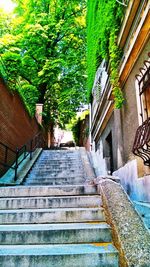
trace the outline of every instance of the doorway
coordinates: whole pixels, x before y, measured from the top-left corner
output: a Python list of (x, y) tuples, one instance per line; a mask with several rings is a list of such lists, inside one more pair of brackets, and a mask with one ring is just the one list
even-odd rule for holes
[(107, 136), (105, 140), (105, 157), (107, 166), (108, 174), (112, 174), (114, 170), (113, 161), (113, 149), (112, 136), (112, 132), (110, 132)]

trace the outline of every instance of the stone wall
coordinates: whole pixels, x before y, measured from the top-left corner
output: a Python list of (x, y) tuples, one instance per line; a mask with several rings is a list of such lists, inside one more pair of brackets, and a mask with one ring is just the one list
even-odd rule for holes
[[(16, 149), (16, 147), (20, 147), (33, 137), (34, 135), (40, 131), (40, 127), (35, 118), (31, 118), (28, 113), (19, 95), (15, 92), (10, 92), (6, 86), (3, 80), (0, 78), (0, 142), (1, 142), (7, 145), (13, 149)], [(4, 156), (4, 149), (0, 144), (0, 159), (1, 161)], [(13, 158), (13, 154), (8, 156)], [(2, 168), (2, 166), (0, 166), (0, 171)]]

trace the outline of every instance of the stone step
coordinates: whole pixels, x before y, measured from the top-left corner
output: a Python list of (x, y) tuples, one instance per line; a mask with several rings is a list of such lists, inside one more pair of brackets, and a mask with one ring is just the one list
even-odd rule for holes
[(57, 151), (59, 152), (52, 152), (42, 153), (42, 157), (51, 157), (55, 156), (60, 157), (79, 157), (80, 155), (78, 151), (78, 153), (72, 152), (74, 153), (70, 153), (66, 152), (68, 153)]
[(68, 165), (79, 165), (77, 164), (81, 165), (81, 161), (80, 160), (70, 159), (58, 159), (54, 158), (56, 159), (46, 159), (48, 160), (43, 159), (43, 160), (41, 159), (35, 163), (37, 164), (37, 163), (41, 165), (43, 164), (43, 165), (47, 164), (48, 165), (54, 164), (55, 165), (61, 164)]
[[(25, 185), (30, 186), (39, 186), (37, 185), (46, 186), (60, 186), (61, 184), (65, 186), (65, 185), (69, 185), (70, 183), (69, 182), (64, 182), (62, 183), (58, 181), (54, 182), (53, 183), (51, 182), (41, 182), (43, 183), (35, 182), (30, 182), (23, 185), (27, 186)], [(73, 183), (71, 183), (73, 185), (80, 184), (75, 182)]]
[(34, 168), (31, 170), (30, 169), (30, 174), (32, 174), (36, 173), (40, 174), (45, 173), (43, 174), (50, 173), (56, 173), (54, 174), (65, 173), (67, 175), (71, 173), (72, 174), (82, 174), (82, 175), (84, 174), (84, 170), (83, 169), (79, 169), (75, 168), (77, 169), (72, 169), (68, 168), (64, 167), (66, 168), (56, 168), (58, 169), (50, 168), (46, 168), (48, 169), (42, 168), (38, 169)]
[(82, 165), (78, 163), (79, 164), (74, 164), (66, 162), (66, 163), (57, 162), (57, 164), (51, 163), (53, 162), (47, 163), (42, 163), (40, 162), (39, 164), (35, 163), (37, 164), (33, 167), (42, 168), (51, 167), (56, 168), (54, 167), (61, 168), (65, 168), (63, 167), (69, 168), (73, 168), (75, 169), (76, 168), (77, 170), (79, 165), (79, 168), (83, 168), (83, 167)]
[(43, 150), (43, 155), (52, 154), (57, 154), (62, 155), (60, 154), (64, 155), (68, 155), (66, 154), (71, 155), (79, 155), (79, 151), (77, 150), (65, 150), (59, 149), (57, 150), (53, 149), (51, 150)]
[(49, 159), (45, 160), (40, 159), (34, 164), (41, 164), (45, 165), (46, 161), (49, 165), (59, 165), (57, 164), (71, 165), (75, 166), (76, 165), (79, 163), (79, 165), (82, 165), (81, 162), (82, 164), (81, 160), (71, 160), (65, 159), (67, 160), (56, 159), (50, 160), (52, 159), (47, 160)]
[(108, 243), (95, 243), (93, 244), (85, 244), (53, 245), (18, 245), (0, 246), (0, 266), (7, 267), (9, 266), (14, 267), (42, 267), (40, 266), (49, 267), (63, 267), (61, 266), (70, 267), (118, 267), (118, 253), (112, 244)]
[(51, 177), (39, 176), (35, 177), (29, 176), (26, 178), (26, 181), (30, 181), (28, 182), (33, 181), (39, 183), (41, 183), (45, 181), (46, 182), (50, 182), (51, 184), (55, 184), (55, 182), (59, 182), (59, 185), (61, 180), (62, 182), (62, 183), (66, 181), (67, 183), (74, 184), (74, 182), (77, 184), (84, 183), (85, 179), (83, 176), (68, 177), (63, 176), (57, 177), (59, 176), (54, 177), (56, 176), (52, 177), (51, 175)]
[(83, 169), (83, 168), (81, 165), (80, 167), (68, 165), (61, 165), (63, 166), (57, 165), (46, 165), (41, 167), (40, 165), (37, 166), (35, 166), (31, 169), (33, 170), (33, 169), (37, 171), (41, 171), (46, 170), (44, 171), (53, 170), (57, 172), (58, 171), (68, 170), (67, 171), (69, 170), (73, 172), (76, 171), (82, 171)]
[(68, 171), (73, 171), (71, 172), (77, 171), (82, 172), (84, 171), (82, 166), (81, 168), (79, 167), (78, 169), (76, 165), (73, 169), (71, 166), (62, 166), (64, 167), (57, 166), (57, 167), (53, 165), (53, 166), (48, 165), (50, 166), (36, 167), (36, 166), (30, 170), (33, 171), (46, 171), (44, 172), (51, 171), (58, 172), (58, 171), (60, 172), (65, 170)]
[(58, 165), (56, 169), (56, 164), (54, 167), (54, 165), (52, 166), (46, 166), (42, 168), (40, 167), (36, 167), (35, 165), (34, 169), (33, 167), (31, 171), (46, 171), (44, 172), (49, 171), (55, 171), (55, 172), (67, 170), (67, 171), (69, 170), (73, 172), (76, 171), (81, 171), (82, 173), (83, 169), (84, 168), (79, 168), (79, 167), (77, 168), (76, 166), (73, 168), (69, 166), (70, 167), (63, 166), (65, 167), (59, 167)]
[(41, 176), (39, 175), (33, 174), (31, 173), (27, 176), (30, 178), (40, 180), (45, 178), (47, 179), (51, 179), (55, 178), (55, 179), (59, 178), (57, 179), (64, 178), (62, 179), (67, 178), (72, 178), (77, 179), (83, 177), (83, 174), (70, 174), (66, 175), (62, 173), (56, 174), (57, 173), (46, 174), (48, 175), (42, 174)]
[(46, 153), (43, 151), (41, 155), (42, 157), (53, 156), (66, 157), (64, 156), (68, 157), (66, 156), (80, 157), (80, 152), (78, 151), (77, 153), (76, 151), (72, 152), (71, 153), (64, 150), (64, 152), (59, 150), (56, 151), (54, 152), (55, 151), (51, 152), (47, 151), (47, 153)]
[(35, 225), (37, 224), (21, 225), (0, 225), (0, 244), (28, 244), (63, 244), (84, 243), (101, 242), (105, 243), (107, 242), (111, 242), (111, 233), (110, 226), (105, 223), (69, 223), (67, 224), (41, 224)]
[(38, 162), (37, 161), (34, 165), (34, 168), (40, 168), (40, 166), (42, 166), (46, 168), (54, 167), (63, 168), (67, 166), (67, 167), (72, 168), (83, 168), (83, 165), (81, 164), (81, 160), (79, 165), (78, 165), (74, 162), (75, 163), (65, 162), (66, 163), (62, 162), (64, 163), (56, 162), (50, 162), (50, 164), (46, 164)]
[(63, 186), (64, 185), (60, 186), (14, 186), (0, 187), (0, 198), (7, 197), (16, 197), (43, 196), (60, 196), (79, 195), (90, 195), (97, 194), (97, 190), (96, 186), (92, 185), (67, 185)]
[(33, 181), (24, 183), (25, 187), (26, 185), (29, 186), (36, 186), (40, 185), (45, 186), (56, 186), (65, 185), (63, 186), (67, 185), (71, 185), (70, 184), (74, 185), (83, 183), (82, 179), (81, 181), (71, 181), (71, 183), (69, 179), (68, 181), (63, 180), (65, 181), (60, 180), (62, 181), (56, 180), (57, 181), (52, 181), (48, 182), (50, 181), (44, 181), (44, 180), (41, 182)]
[(80, 161), (81, 157), (80, 157), (76, 155), (74, 156), (68, 155), (62, 156), (64, 155), (50, 155), (46, 156), (42, 156), (38, 158), (38, 161), (43, 160), (49, 160), (47, 161), (52, 160), (62, 160), (63, 161), (65, 160), (68, 161), (66, 160), (70, 161), (68, 160), (75, 161)]
[(77, 208), (82, 207), (97, 207), (102, 205), (102, 201), (100, 196), (85, 196), (79, 195), (81, 196), (72, 196), (44, 197), (35, 197), (7, 198), (0, 198), (0, 209), (27, 209), (33, 209), (33, 208), (37, 209), (58, 208), (77, 207)]
[(43, 169), (48, 170), (54, 169), (58, 170), (59, 168), (59, 170), (64, 169), (68, 169), (79, 170), (83, 170), (83, 166), (81, 165), (79, 165), (75, 164), (77, 165), (67, 164), (37, 164), (39, 165), (35, 165), (32, 169), (41, 169), (39, 170)]
[(70, 158), (78, 160), (81, 158), (79, 154), (72, 154), (74, 153), (70, 154), (57, 153), (53, 154), (55, 153), (44, 154), (42, 153), (38, 160), (43, 159), (49, 159), (53, 158), (64, 159), (69, 159)]
[(45, 164), (43, 163), (48, 162), (53, 164), (57, 164), (61, 162), (67, 164), (71, 164), (71, 162), (74, 166), (76, 163), (80, 163), (82, 162), (80, 158), (76, 159), (74, 159), (64, 158), (64, 159), (60, 157), (61, 158), (55, 158), (57, 157), (53, 158), (49, 158), (45, 159), (40, 157), (36, 162), (37, 163), (41, 163)]
[(56, 186), (65, 185), (63, 186), (67, 185), (71, 185), (69, 184), (75, 185), (80, 183), (80, 184), (84, 182), (82, 181), (78, 181), (80, 182), (75, 181), (71, 181), (70, 183), (70, 180), (66, 181), (67, 180), (60, 180), (52, 181), (48, 182), (50, 181), (44, 181), (44, 180), (41, 182), (33, 181), (32, 183), (32, 181), (24, 183), (25, 187), (26, 185), (29, 186), (36, 186), (40, 185), (45, 186)]
[(80, 222), (86, 222), (105, 221), (104, 211), (102, 207), (98, 208), (68, 208), (46, 209), (24, 209), (18, 210), (20, 209), (12, 210), (0, 210), (0, 224), (22, 224), (43, 223), (53, 223)]
[(69, 172), (63, 171), (57, 172), (57, 173), (52, 171), (42, 172), (43, 171), (39, 172), (37, 172), (33, 171), (29, 173), (28, 176), (29, 177), (43, 177), (47, 178), (48, 177), (52, 178), (55, 177), (53, 178), (62, 177), (66, 177), (64, 178), (69, 177), (69, 178), (73, 177), (84, 177), (84, 174), (80, 172), (81, 173), (77, 172), (71, 172), (67, 171)]
[(44, 185), (44, 184), (47, 185), (65, 185), (70, 184), (74, 185), (75, 184), (79, 184), (84, 183), (85, 180), (81, 177), (82, 178), (75, 178), (77, 177), (71, 178), (58, 178), (60, 177), (54, 178), (42, 178), (38, 179), (34, 178), (34, 179), (29, 177), (29, 179), (28, 177), (24, 183), (26, 185), (41, 185), (39, 184)]
[(54, 185), (54, 186), (57, 185), (78, 184), (84, 183), (85, 180), (81, 177), (82, 178), (74, 178), (76, 177), (72, 178), (46, 178), (48, 179), (44, 178), (38, 179), (37, 178), (33, 179), (32, 177), (32, 180), (29, 176), (29, 179), (28, 177), (24, 183), (26, 185)]
[(76, 165), (70, 164), (66, 164), (62, 163), (64, 164), (58, 163), (60, 164), (39, 164), (34, 166), (33, 168), (38, 169), (46, 169), (44, 170), (51, 169), (55, 169), (53, 170), (57, 169), (55, 170), (61, 169), (59, 170), (66, 168), (66, 169), (81, 170), (83, 169), (83, 166), (78, 164), (79, 165), (75, 164)]
[(79, 157), (80, 155), (79, 150), (78, 152), (74, 151), (75, 152), (70, 152), (63, 150), (64, 151), (59, 150), (55, 151), (57, 150), (54, 151), (50, 150), (52, 151), (47, 151), (47, 154), (44, 150), (42, 154), (43, 157), (48, 156), (56, 156), (63, 157), (68, 156)]
[(39, 169), (40, 170), (33, 169), (30, 173), (31, 175), (36, 174), (40, 175), (41, 174), (46, 176), (52, 174), (57, 175), (63, 173), (61, 174), (68, 175), (73, 175), (71, 174), (78, 175), (83, 175), (83, 171), (76, 170), (64, 169), (56, 169), (58, 170), (54, 169), (47, 169), (49, 170)]
[(68, 163), (72, 163), (77, 164), (75, 163), (79, 163), (82, 161), (78, 158), (67, 158), (57, 157), (59, 158), (53, 157), (55, 158), (41, 158), (36, 162), (40, 163), (44, 163), (42, 164), (49, 163), (59, 163), (57, 162), (62, 163), (60, 162), (65, 163), (63, 162)]

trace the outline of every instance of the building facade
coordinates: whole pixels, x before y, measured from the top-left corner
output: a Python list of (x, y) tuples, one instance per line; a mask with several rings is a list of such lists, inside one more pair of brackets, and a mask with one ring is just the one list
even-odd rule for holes
[(150, 201), (150, 113), (150, 2), (147, 0), (130, 0), (128, 4), (118, 37), (118, 45), (123, 50), (123, 54), (119, 68), (119, 77), (122, 91), (125, 99), (122, 109), (115, 109), (109, 75), (110, 71), (110, 66), (104, 59), (98, 69), (96, 74), (92, 92), (91, 113), (91, 137), (92, 151), (96, 152), (99, 166), (103, 165), (103, 173), (112, 174), (119, 176), (122, 184), (131, 197), (135, 199)]

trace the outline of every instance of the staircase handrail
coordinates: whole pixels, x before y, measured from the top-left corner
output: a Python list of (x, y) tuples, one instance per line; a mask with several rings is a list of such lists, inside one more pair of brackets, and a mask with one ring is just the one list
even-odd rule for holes
[[(30, 160), (32, 159), (32, 154), (35, 150), (36, 148), (40, 147), (44, 147), (45, 141), (42, 133), (40, 132), (33, 137), (33, 138), (28, 141), (22, 146), (19, 149), (18, 146), (15, 150), (11, 148), (7, 145), (1, 142), (0, 143), (0, 147), (1, 145), (4, 149), (4, 156), (3, 160), (0, 160), (0, 164), (8, 170), (9, 168), (14, 170), (15, 172), (14, 180), (16, 181), (17, 179), (17, 174), (19, 165), (26, 159), (29, 154)], [(10, 165), (9, 161), (8, 156), (9, 151), (14, 154), (13, 158), (14, 158)]]

